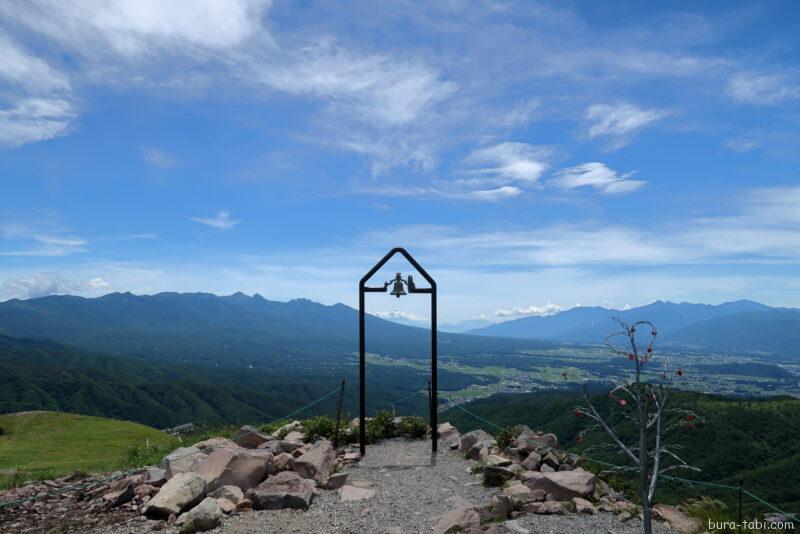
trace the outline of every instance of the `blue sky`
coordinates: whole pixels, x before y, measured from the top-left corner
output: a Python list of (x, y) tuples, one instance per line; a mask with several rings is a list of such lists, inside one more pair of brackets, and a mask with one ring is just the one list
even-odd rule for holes
[[(138, 2), (9, 0), (0, 5), (0, 299), (69, 293), (92, 296), (110, 292), (207, 291), (224, 294), (240, 290), (282, 300), (298, 297), (355, 305), (357, 279), (392, 246), (405, 245), (440, 282), (442, 320), (501, 319), (583, 305), (637, 306), (659, 299), (715, 303), (744, 297), (783, 307), (800, 305), (800, 8), (796, 3), (678, 2), (375, 2), (255, 1)], [(371, 310), (427, 318), (424, 302), (371, 295)], [(391, 265), (378, 278), (388, 278), (403, 265)]]

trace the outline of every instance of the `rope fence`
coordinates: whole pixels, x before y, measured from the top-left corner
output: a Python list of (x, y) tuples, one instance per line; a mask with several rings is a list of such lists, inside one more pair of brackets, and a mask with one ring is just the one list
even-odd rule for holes
[[(796, 516), (780, 509), (774, 505), (764, 500), (743, 488), (739, 486), (733, 486), (710, 482), (700, 481), (667, 475), (658, 475), (663, 479), (686, 483), (690, 485), (699, 485), (739, 492), (759, 502), (787, 518), (800, 523), (800, 519)], [(467, 409), (460, 405), (456, 404), (455, 407), (466, 413), (476, 419), (485, 423), (498, 430), (505, 430), (509, 427), (503, 427)], [(580, 455), (587, 461), (596, 464), (617, 469), (624, 469), (630, 466), (622, 466)], [(558, 452), (565, 454), (577, 454), (564, 450), (542, 445), (542, 447), (551, 451)]]

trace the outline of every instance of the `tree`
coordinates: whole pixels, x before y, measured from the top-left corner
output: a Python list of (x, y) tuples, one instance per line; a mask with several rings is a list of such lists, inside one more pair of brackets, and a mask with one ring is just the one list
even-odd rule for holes
[[(577, 441), (582, 442), (585, 433), (596, 428), (602, 429), (612, 442), (591, 448), (611, 447), (623, 455), (631, 465), (617, 469), (632, 470), (638, 474), (640, 497), (643, 515), (643, 533), (652, 534), (652, 511), (653, 498), (660, 476), (665, 472), (677, 469), (699, 470), (690, 466), (665, 444), (664, 435), (671, 430), (683, 427), (691, 429), (703, 420), (690, 410), (666, 409), (669, 392), (674, 380), (680, 379), (685, 373), (680, 369), (671, 372), (666, 361), (660, 372), (646, 374), (645, 367), (649, 368), (654, 355), (653, 348), (658, 332), (650, 321), (639, 321), (629, 325), (615, 316), (614, 320), (622, 329), (604, 338), (605, 345), (615, 354), (628, 358), (636, 368), (633, 380), (617, 385), (609, 394), (613, 406), (618, 406), (622, 421), (612, 425), (611, 418), (602, 416), (590, 399), (584, 386), (580, 386), (587, 406), (575, 407), (575, 416), (592, 418), (596, 424), (580, 433)], [(634, 445), (626, 444), (622, 438), (619, 429), (626, 420), (631, 421), (638, 439)], [(649, 340), (643, 351), (637, 346), (636, 335), (642, 329), (649, 330)], [(625, 347), (615, 346), (613, 339), (619, 337), (625, 338)]]

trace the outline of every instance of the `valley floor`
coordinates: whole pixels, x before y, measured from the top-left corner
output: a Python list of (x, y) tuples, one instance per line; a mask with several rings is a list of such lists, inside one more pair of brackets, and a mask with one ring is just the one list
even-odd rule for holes
[[(430, 533), (442, 514), (463, 504), (485, 505), (497, 489), (483, 487), (479, 476), (469, 473), (473, 462), (463, 460), (457, 452), (445, 450), (432, 457), (428, 440), (390, 440), (380, 444), (368, 446), (366, 458), (344, 470), (349, 473), (348, 484), (360, 481), (373, 483), (375, 495), (364, 500), (343, 502), (336, 491), (321, 491), (307, 512), (289, 510), (248, 512), (227, 517), (221, 526), (210, 532), (232, 534), (259, 534), (267, 532), (322, 534), (395, 534)], [(569, 534), (612, 531), (618, 534), (638, 534), (642, 528), (636, 517), (623, 524), (611, 513), (602, 513), (594, 516), (573, 514), (566, 516), (543, 516), (531, 514), (505, 523), (506, 533), (559, 533)], [(143, 534), (150, 531), (150, 522), (134, 520), (104, 532)], [(656, 533), (671, 532), (666, 525), (658, 523), (654, 525)]]

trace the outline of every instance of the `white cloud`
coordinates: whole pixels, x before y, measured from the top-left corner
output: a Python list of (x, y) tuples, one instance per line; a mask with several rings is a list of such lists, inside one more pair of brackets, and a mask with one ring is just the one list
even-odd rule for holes
[(109, 288), (111, 284), (98, 276), (88, 280), (65, 280), (58, 272), (37, 272), (31, 276), (6, 280), (1, 287), (0, 295), (6, 298), (19, 298), (23, 299), (40, 297), (58, 294), (91, 294), (95, 295)]
[(522, 194), (522, 190), (513, 186), (503, 186), (498, 188), (489, 190), (478, 190), (467, 193), (467, 196), (472, 199), (482, 201), (499, 201), (515, 197)]
[(768, 105), (777, 104), (786, 100), (800, 98), (800, 82), (790, 79), (784, 75), (776, 74), (749, 74), (736, 74), (729, 82), (727, 87), (729, 96), (738, 102), (759, 105)]
[(591, 187), (605, 194), (620, 194), (632, 192), (646, 185), (646, 181), (629, 179), (632, 173), (620, 175), (602, 163), (596, 162), (591, 162), (562, 170), (556, 174), (555, 178), (549, 181), (549, 185), (564, 189), (574, 189), (584, 187)]
[(375, 312), (374, 315), (381, 318), (386, 319), (397, 319), (409, 321), (426, 321), (427, 318), (418, 315), (414, 313), (401, 310), (395, 310), (390, 312), (382, 311)]
[(476, 165), (488, 164), (490, 167), (482, 167), (469, 171), (470, 174), (485, 175), (488, 179), (482, 180), (491, 183), (501, 183), (505, 181), (512, 181), (524, 183), (536, 183), (547, 168), (546, 158), (551, 154), (549, 148), (517, 142), (504, 142), (499, 144), (475, 150), (465, 159), (466, 163)]
[(231, 229), (238, 225), (241, 221), (239, 220), (234, 220), (230, 218), (230, 212), (226, 211), (220, 211), (214, 218), (198, 217), (190, 217), (191, 220), (217, 229)]
[(15, 84), (30, 92), (39, 93), (53, 91), (70, 90), (70, 83), (68, 77), (64, 74), (54, 69), (40, 58), (35, 57), (24, 50), (7, 36), (0, 31), (0, 78), (10, 83)]
[(586, 118), (591, 124), (588, 130), (589, 139), (604, 136), (614, 138), (612, 148), (619, 148), (625, 145), (633, 134), (656, 121), (662, 119), (668, 115), (668, 111), (657, 109), (642, 109), (628, 103), (612, 104), (596, 104), (589, 107), (586, 112)]
[(0, 238), (12, 242), (13, 246), (9, 249), (0, 249), (0, 256), (17, 257), (51, 257), (64, 256), (87, 251), (88, 241), (79, 237), (67, 235), (53, 227), (48, 221), (42, 223), (30, 225), (16, 223), (0, 225)]
[(759, 147), (759, 143), (751, 139), (745, 138), (728, 139), (724, 144), (725, 147), (733, 151), (743, 153), (752, 151)]
[(526, 307), (513, 307), (509, 309), (498, 309), (494, 311), (494, 315), (498, 317), (529, 316), (547, 316), (556, 314), (566, 309), (550, 302), (548, 302), (543, 306), (533, 305)]
[(330, 39), (324, 38), (296, 52), (289, 52), (276, 61), (268, 59), (249, 65), (250, 72), (244, 72), (243, 76), (252, 76), (254, 80), (285, 92), (317, 96), (327, 99), (334, 108), (341, 107), (345, 115), (355, 115), (365, 121), (382, 126), (402, 126), (419, 118), (422, 113), (432, 105), (450, 96), (459, 87), (454, 82), (441, 80), (439, 72), (419, 60), (398, 58), (384, 53), (380, 54), (357, 52), (343, 48)]
[(41, 141), (54, 138), (67, 132), (76, 114), (71, 105), (65, 100), (55, 99), (30, 98), (17, 102), (13, 108), (0, 110), (0, 145), (16, 146), (31, 142)]
[(177, 160), (172, 156), (159, 148), (153, 147), (143, 147), (141, 150), (142, 156), (147, 163), (153, 166), (159, 167), (163, 169), (169, 169), (175, 167), (177, 164)]
[(17, 1), (11, 0), (2, 4), (0, 11), (7, 17), (22, 23), (35, 31), (45, 35), (65, 46), (90, 57), (107, 55), (113, 53), (129, 57), (178, 49), (196, 53), (202, 50), (220, 51), (241, 45), (246, 39), (261, 28), (261, 18), (272, 3), (267, 0), (195, 0), (191, 2), (155, 0), (139, 0), (132, 2), (101, 0), (85, 0), (69, 4), (55, 0), (33, 0)]

